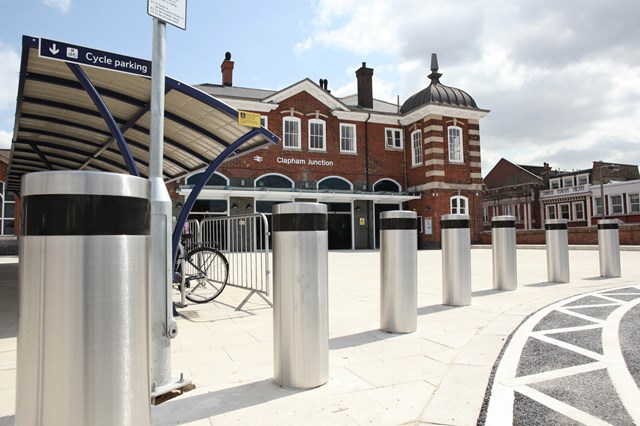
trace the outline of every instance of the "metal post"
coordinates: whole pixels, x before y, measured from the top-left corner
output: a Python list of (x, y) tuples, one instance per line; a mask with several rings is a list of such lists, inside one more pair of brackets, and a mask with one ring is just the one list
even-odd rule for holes
[(517, 269), (516, 246), (515, 217), (508, 215), (503, 216), (496, 216), (492, 218), (492, 249), (493, 271), (493, 288), (501, 291), (517, 289)]
[(545, 221), (547, 257), (548, 281), (555, 283), (568, 283), (570, 279), (569, 257), (568, 250), (568, 242), (567, 219), (550, 219)]
[(381, 213), (380, 224), (380, 328), (385, 331), (393, 333), (410, 333), (416, 331), (417, 327), (417, 247), (416, 243), (417, 233), (417, 216), (415, 211), (389, 211)]
[(172, 314), (171, 286), (172, 282), (171, 232), (172, 216), (170, 195), (162, 178), (163, 171), (164, 108), (166, 36), (166, 24), (154, 17), (153, 24), (151, 105), (149, 180), (151, 181), (151, 243), (150, 272), (150, 369), (152, 390), (152, 397), (183, 386), (185, 382), (171, 381), (172, 370), (171, 365), (171, 339), (177, 335), (177, 326)]
[(454, 214), (442, 215), (441, 221), (443, 276), (443, 304), (454, 306), (466, 306), (471, 304), (471, 270), (470, 247), (470, 215)]
[(621, 272), (620, 257), (619, 228), (618, 221), (614, 219), (608, 219), (606, 220), (599, 220), (597, 224), (598, 234), (599, 253), (600, 275), (603, 277), (621, 277)]
[(273, 206), (273, 262), (274, 284), (273, 292), (274, 380), (278, 386), (293, 388), (315, 388), (328, 382), (329, 358), (328, 335), (328, 243), (327, 206), (319, 203), (287, 203)]

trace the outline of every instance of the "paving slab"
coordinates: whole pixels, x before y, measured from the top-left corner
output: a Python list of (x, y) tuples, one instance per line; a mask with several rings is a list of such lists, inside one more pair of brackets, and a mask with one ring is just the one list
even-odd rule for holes
[[(229, 286), (215, 302), (185, 307), (178, 318), (179, 334), (172, 344), (173, 374), (182, 373), (193, 380), (196, 389), (152, 408), (153, 424), (225, 425), (374, 424), (397, 425), (412, 424), (469, 425), (478, 422), (496, 363), (520, 363), (502, 352), (512, 333), (539, 310), (569, 298), (583, 294), (591, 297), (556, 311), (566, 316), (568, 311), (574, 311), (574, 319), (584, 326), (585, 320), (578, 311), (595, 315), (595, 304), (608, 297), (623, 303), (635, 295), (629, 290), (614, 291), (640, 283), (640, 251), (621, 251), (622, 277), (609, 279), (598, 278), (598, 252), (593, 250), (570, 251), (571, 283), (553, 284), (547, 282), (545, 250), (518, 248), (518, 290), (500, 293), (492, 288), (491, 250), (472, 250), (472, 306), (454, 308), (442, 305), (441, 251), (418, 251), (418, 331), (407, 334), (392, 334), (379, 331), (380, 282), (379, 251), (336, 251), (329, 254), (329, 382), (315, 389), (301, 390), (279, 388), (273, 381), (273, 328), (272, 309), (258, 297), (252, 297), (241, 312), (233, 310), (248, 293)], [(0, 425), (13, 425), (17, 332), (17, 257), (0, 256)], [(512, 414), (515, 406), (545, 407), (547, 418), (575, 419), (565, 412), (549, 410), (548, 399), (562, 394), (545, 384), (507, 400)], [(597, 339), (601, 334), (590, 332), (580, 336), (568, 334), (557, 341), (566, 347), (600, 348), (583, 339)], [(622, 342), (629, 346), (636, 335), (633, 327), (627, 326)], [(635, 349), (624, 353), (631, 365), (639, 358)], [(584, 372), (590, 383), (597, 384), (603, 375)], [(501, 424), (512, 424), (514, 417), (507, 414), (499, 419)], [(562, 404), (574, 403), (575, 396), (563, 398)], [(625, 416), (606, 418), (624, 423)], [(626, 318), (639, 318), (634, 309)], [(533, 391), (547, 395), (536, 399)], [(556, 322), (544, 320), (545, 327)], [(571, 383), (567, 378), (555, 383)]]

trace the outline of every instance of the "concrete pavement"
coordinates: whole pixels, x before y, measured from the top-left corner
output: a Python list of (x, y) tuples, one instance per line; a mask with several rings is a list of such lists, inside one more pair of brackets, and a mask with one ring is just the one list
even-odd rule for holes
[[(634, 424), (624, 396), (606, 410), (626, 413), (600, 417), (605, 410), (590, 411), (584, 408), (597, 403), (611, 370), (624, 384), (607, 383), (605, 396), (637, 391), (638, 351), (633, 349), (639, 317), (631, 299), (640, 283), (640, 251), (622, 251), (622, 278), (600, 279), (597, 250), (570, 250), (571, 282), (566, 284), (547, 283), (546, 251), (518, 248), (519, 289), (504, 293), (492, 289), (491, 249), (472, 249), (472, 306), (455, 308), (442, 305), (441, 251), (418, 252), (418, 332), (400, 335), (379, 331), (379, 251), (329, 252), (329, 287), (330, 379), (326, 385), (307, 391), (278, 388), (273, 382), (272, 309), (255, 295), (240, 313), (233, 310), (246, 295), (245, 291), (228, 287), (215, 302), (180, 309), (178, 337), (172, 342), (174, 374), (185, 373), (197, 388), (151, 409), (154, 425), (297, 424), (379, 424), (383, 425), (422, 424), (473, 425), (479, 422), (489, 424), (542, 424), (543, 419), (561, 419), (569, 425), (595, 419), (612, 424)], [(15, 264), (0, 265), (0, 425), (12, 425), (15, 400), (15, 370), (17, 273)], [(572, 365), (560, 356), (541, 359), (550, 338), (561, 342), (558, 348), (589, 359)], [(575, 381), (551, 372), (577, 366), (589, 377), (578, 381), (582, 390), (567, 398), (560, 391), (578, 388)], [(533, 389), (537, 394), (513, 386), (513, 377), (500, 374), (503, 363), (530, 381), (518, 384)], [(603, 313), (589, 311), (591, 304), (604, 300), (611, 308), (611, 325)], [(617, 335), (624, 355), (607, 359), (615, 340)], [(566, 313), (572, 312), (609, 324), (601, 328), (618, 332), (599, 333), (592, 331), (602, 323)], [(556, 339), (563, 332), (576, 332), (571, 327), (587, 326), (581, 333)], [(583, 365), (599, 361), (606, 367), (587, 369)], [(550, 385), (540, 373), (552, 374)], [(573, 318), (581, 319), (587, 324), (573, 324)], [(522, 324), (505, 348), (508, 338)], [(497, 393), (497, 409), (491, 408)]]

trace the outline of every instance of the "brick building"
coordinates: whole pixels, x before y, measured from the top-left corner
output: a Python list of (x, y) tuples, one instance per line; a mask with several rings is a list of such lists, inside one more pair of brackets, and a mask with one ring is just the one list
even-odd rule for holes
[[(326, 80), (321, 80), (319, 85), (307, 78), (278, 91), (233, 86), (233, 61), (228, 53), (221, 66), (223, 84), (203, 84), (196, 87), (240, 110), (261, 114), (261, 124), (281, 138), (281, 142), (263, 151), (224, 163), (206, 185), (192, 211), (194, 218), (260, 212), (269, 216), (274, 203), (297, 201), (326, 202), (329, 212), (329, 244), (332, 249), (362, 249), (378, 247), (378, 222), (382, 211), (404, 209), (416, 211), (419, 218), (419, 246), (423, 248), (440, 247), (440, 215), (451, 213), (470, 214), (472, 241), (478, 241), (482, 228), (482, 187), (479, 120), (489, 112), (478, 107), (470, 95), (459, 89), (443, 85), (436, 58), (433, 54), (429, 85), (399, 106), (373, 98), (373, 70), (364, 63), (356, 72), (357, 94), (339, 98), (331, 94)], [(177, 184), (177, 194), (186, 198), (195, 179), (192, 175)]]
[(490, 229), (492, 216), (509, 214), (517, 217), (517, 229), (543, 229), (545, 219), (566, 219), (570, 227), (596, 226), (598, 220), (603, 218), (600, 181), (605, 195), (604, 212), (607, 218), (617, 218), (623, 223), (640, 222), (640, 175), (636, 165), (606, 163), (599, 161), (593, 162), (592, 168), (568, 171), (552, 170), (546, 162), (542, 167), (516, 165), (502, 158), (487, 175), (484, 180), (485, 186), (483, 201), (483, 209), (485, 230)]

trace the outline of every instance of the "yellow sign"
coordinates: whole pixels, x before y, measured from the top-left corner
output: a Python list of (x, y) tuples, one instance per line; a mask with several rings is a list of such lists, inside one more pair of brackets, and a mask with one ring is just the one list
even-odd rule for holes
[(238, 123), (245, 126), (252, 127), (260, 127), (261, 123), (260, 117), (262, 116), (258, 113), (254, 113), (245, 111), (238, 111)]
[(359, 224), (362, 226), (366, 225), (365, 224), (365, 218), (360, 218), (359, 220)]

